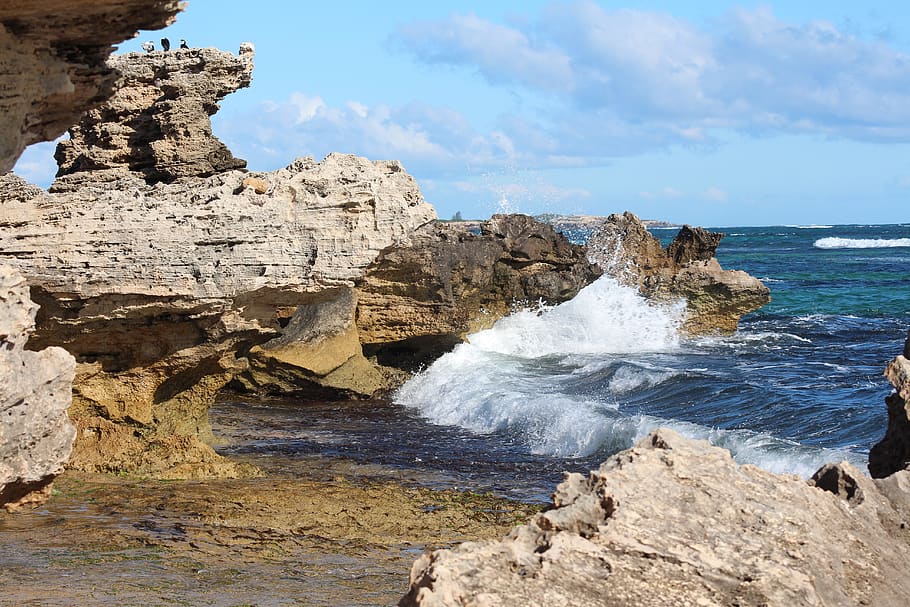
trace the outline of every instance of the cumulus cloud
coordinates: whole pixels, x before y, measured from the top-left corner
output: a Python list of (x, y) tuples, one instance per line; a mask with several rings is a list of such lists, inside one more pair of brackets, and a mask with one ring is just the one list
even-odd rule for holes
[(57, 169), (57, 165), (53, 155), (60, 138), (52, 142), (44, 142), (31, 145), (22, 154), (14, 168), (14, 172), (31, 183), (47, 188), (53, 182)]
[(464, 66), (479, 71), (491, 84), (519, 84), (532, 92), (559, 96), (576, 121), (595, 126), (606, 118), (619, 125), (618, 130), (645, 130), (645, 136), (665, 145), (704, 140), (710, 130), (720, 128), (771, 133), (801, 131), (865, 140), (910, 141), (910, 56), (890, 48), (883, 38), (864, 39), (822, 20), (793, 25), (778, 18), (767, 8), (733, 10), (709, 27), (661, 13), (636, 10), (608, 10), (592, 2), (550, 5), (537, 20), (511, 26), (493, 24), (474, 16), (453, 16), (444, 21), (407, 27), (400, 32), (401, 45), (420, 61)]

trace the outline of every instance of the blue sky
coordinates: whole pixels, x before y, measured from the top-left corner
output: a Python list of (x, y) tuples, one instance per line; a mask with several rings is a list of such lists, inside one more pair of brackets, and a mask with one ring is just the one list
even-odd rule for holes
[[(764, 3), (704, 2), (473, 2), (259, 2), (193, 0), (167, 31), (144, 33), (120, 49), (134, 51), (142, 40), (186, 38), (192, 46), (215, 46), (236, 52), (242, 41), (253, 41), (257, 50), (253, 86), (228, 97), (214, 120), (215, 132), (254, 170), (272, 170), (306, 154), (321, 158), (332, 150), (401, 160), (442, 216), (485, 217), (500, 211), (605, 214), (629, 209), (643, 217), (714, 226), (780, 224), (901, 223), (910, 221), (910, 3), (814, 1)], [(51, 145), (29, 149), (16, 170), (44, 185), (52, 175)]]

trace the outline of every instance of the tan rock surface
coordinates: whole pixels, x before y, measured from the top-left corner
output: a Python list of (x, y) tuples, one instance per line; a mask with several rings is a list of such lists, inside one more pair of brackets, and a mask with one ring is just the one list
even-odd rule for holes
[(58, 179), (51, 189), (59, 190), (79, 188), (83, 182), (98, 183), (133, 174), (149, 182), (168, 182), (185, 177), (204, 177), (232, 169), (245, 168), (246, 162), (234, 157), (224, 144), (214, 136), (209, 118), (219, 109), (218, 102), (230, 93), (250, 85), (253, 69), (253, 47), (249, 43), (242, 45), (238, 55), (212, 48), (200, 48), (115, 55), (107, 62), (110, 68), (121, 74), (116, 93), (101, 106), (86, 113), (69, 130), (70, 137), (59, 144), (55, 156), (59, 164)]
[(72, 450), (76, 430), (66, 414), (72, 398), (70, 392), (74, 370), (74, 358), (61, 348), (47, 348), (39, 352), (24, 350), (29, 334), (33, 330), (37, 306), (30, 300), (25, 280), (19, 272), (7, 266), (0, 265), (0, 507), (12, 510), (44, 501), (50, 482), (62, 472)]
[(910, 551), (910, 530), (907, 525), (910, 472), (902, 472), (884, 482), (873, 481), (846, 463), (823, 468), (810, 483), (793, 476), (778, 476), (749, 465), (738, 466), (726, 451), (703, 442), (686, 440), (671, 431), (659, 430), (629, 449), (609, 459), (588, 477), (570, 473), (554, 493), (552, 510), (544, 512), (498, 541), (471, 543), (421, 556), (411, 570), (411, 589), (399, 605), (448, 606), (627, 605), (631, 606), (728, 605), (780, 607), (857, 605), (900, 606), (910, 603), (910, 583), (905, 574)]
[[(114, 422), (143, 440), (160, 441), (173, 434), (206, 438), (204, 418), (215, 393), (247, 366), (248, 348), (276, 338), (298, 309), (320, 299), (319, 291), (347, 286), (384, 248), (407, 240), (409, 233), (435, 216), (432, 208), (424, 202), (414, 181), (394, 162), (372, 162), (352, 156), (332, 155), (319, 164), (306, 159), (263, 177), (274, 185), (266, 195), (240, 186), (246, 174), (236, 171), (151, 185), (129, 176), (106, 185), (48, 194), (25, 188), (0, 211), (0, 255), (26, 273), (42, 308), (32, 347), (61, 344), (79, 360), (73, 411), (83, 429), (80, 437), (92, 442), (105, 426), (97, 418)], [(376, 381), (375, 370), (362, 359), (338, 366), (329, 384)], [(89, 450), (77, 448), (74, 466), (97, 471), (110, 462), (125, 463), (122, 457), (88, 457)], [(135, 469), (166, 476), (168, 472), (138, 460)]]
[(723, 270), (713, 255), (723, 235), (684, 225), (675, 239), (665, 250), (657, 238), (650, 234), (645, 224), (632, 213), (613, 214), (593, 233), (588, 242), (589, 256), (609, 275), (630, 286), (636, 287), (646, 297), (660, 301), (685, 300), (687, 304), (687, 317), (683, 328), (691, 334), (730, 333), (735, 331), (742, 316), (761, 307), (770, 301), (770, 291), (762, 282), (743, 271)]
[(10, 170), (25, 147), (33, 143), (55, 139), (74, 123), (84, 111), (101, 103), (111, 94), (118, 74), (104, 62), (113, 50), (112, 45), (132, 37), (138, 29), (159, 29), (172, 22), (182, 3), (176, 0), (19, 0), (0, 4), (0, 174)]

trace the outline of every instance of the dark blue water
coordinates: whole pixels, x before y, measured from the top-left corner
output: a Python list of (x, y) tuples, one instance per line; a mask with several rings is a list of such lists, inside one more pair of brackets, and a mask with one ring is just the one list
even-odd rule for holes
[[(883, 435), (886, 418), (883, 400), (891, 388), (881, 374), (886, 362), (901, 351), (910, 319), (910, 226), (871, 226), (727, 228), (717, 256), (725, 268), (744, 270), (765, 281), (772, 291), (772, 304), (744, 319), (734, 337), (685, 339), (677, 335), (678, 310), (656, 309), (613, 281), (601, 280), (565, 306), (517, 314), (445, 356), (402, 389), (395, 404), (326, 405), (244, 408), (272, 431), (272, 438), (248, 435), (233, 448), (300, 459), (328, 456), (364, 464), (375, 463), (421, 476), (431, 484), (466, 487), (528, 499), (542, 499), (565, 470), (585, 470), (659, 426), (669, 426), (686, 435), (706, 439), (730, 449), (737, 459), (777, 471), (808, 475), (824, 462), (846, 459), (863, 466), (870, 447)], [(239, 405), (224, 404), (222, 413), (237, 413)], [(675, 231), (655, 230), (666, 241)]]

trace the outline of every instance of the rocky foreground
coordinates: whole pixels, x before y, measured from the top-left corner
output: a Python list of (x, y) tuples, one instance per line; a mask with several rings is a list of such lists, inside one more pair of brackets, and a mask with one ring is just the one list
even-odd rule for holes
[(846, 462), (823, 466), (808, 482), (794, 476), (772, 474), (754, 466), (737, 464), (726, 450), (661, 429), (608, 460), (587, 476), (570, 473), (554, 492), (552, 506), (499, 540), (467, 543), (421, 556), (412, 567), (410, 589), (400, 606), (465, 606), (626, 605), (663, 607), (669, 605), (732, 605), (773, 607), (867, 605), (894, 607), (910, 605), (910, 580), (906, 575), (910, 549), (910, 458), (906, 431), (910, 422), (906, 404), (910, 391), (910, 334), (904, 352), (890, 363), (886, 372), (896, 391), (888, 399), (889, 433), (870, 453), (869, 467), (874, 480)]

